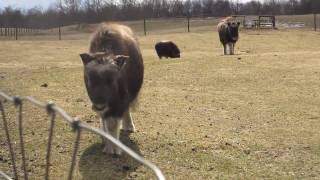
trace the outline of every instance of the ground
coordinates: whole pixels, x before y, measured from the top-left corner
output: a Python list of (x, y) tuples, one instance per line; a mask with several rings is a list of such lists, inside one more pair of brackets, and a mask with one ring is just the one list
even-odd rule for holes
[[(138, 131), (130, 135), (122, 134), (122, 141), (159, 167), (168, 179), (320, 179), (320, 94), (319, 90), (320, 82), (320, 33), (307, 30), (241, 30), (240, 39), (236, 46), (236, 56), (222, 56), (223, 50), (213, 25), (211, 30), (202, 30), (190, 32), (151, 33), (146, 36), (139, 32), (140, 45), (145, 63), (145, 78), (137, 109), (132, 113)], [(99, 128), (98, 117), (93, 113), (83, 83), (83, 70), (79, 54), (87, 51), (89, 34), (74, 34), (67, 40), (60, 41), (50, 38), (15, 41), (11, 40), (1, 41), (0, 48), (0, 90), (11, 95), (32, 96), (43, 101), (51, 100), (64, 109), (72, 116), (80, 118), (83, 122)], [(82, 133), (80, 151), (77, 157), (75, 179), (147, 179), (154, 178), (152, 172), (125, 155), (119, 158), (111, 157), (102, 153), (101, 137), (87, 133)], [(24, 108), (24, 123), (29, 175), (33, 179), (43, 179), (44, 172), (48, 119), (45, 111), (26, 104)], [(51, 179), (66, 179), (69, 167), (74, 136), (69, 126), (60, 117), (56, 122)], [(182, 51), (180, 59), (159, 60), (154, 50), (154, 43), (163, 39), (175, 41)], [(9, 158), (5, 144), (3, 125), (1, 121), (0, 126), (0, 168), (8, 173)], [(11, 133), (16, 136), (16, 117), (12, 104), (6, 101), (5, 105), (10, 123)], [(16, 137), (15, 147), (19, 144)]]

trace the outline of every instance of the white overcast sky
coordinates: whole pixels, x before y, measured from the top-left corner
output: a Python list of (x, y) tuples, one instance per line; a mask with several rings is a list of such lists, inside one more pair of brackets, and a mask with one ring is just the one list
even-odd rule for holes
[[(5, 7), (10, 6), (14, 8), (18, 8), (27, 9), (37, 6), (39, 7), (43, 7), (45, 9), (51, 4), (57, 1), (55, 0), (0, 0), (0, 8), (1, 8)], [(251, 0), (249, 0), (239, 0), (242, 2), (247, 2)], [(260, 0), (261, 2), (265, 0)]]
[(28, 9), (33, 7), (38, 6), (45, 8), (46, 8), (51, 4), (54, 2), (56, 2), (56, 0), (0, 0), (0, 8), (1, 8), (5, 7), (10, 6), (14, 8), (19, 8)]

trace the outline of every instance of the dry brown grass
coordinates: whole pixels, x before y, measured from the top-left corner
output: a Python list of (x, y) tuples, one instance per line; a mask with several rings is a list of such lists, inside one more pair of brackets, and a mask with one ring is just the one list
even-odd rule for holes
[[(320, 172), (320, 103), (319, 82), (320, 68), (319, 33), (309, 31), (277, 30), (273, 31), (242, 31), (240, 40), (237, 46), (237, 56), (222, 56), (222, 47), (219, 43), (216, 32), (204, 31), (189, 33), (154, 34), (146, 37), (139, 37), (145, 63), (145, 78), (138, 109), (133, 114), (138, 131), (128, 137), (122, 136), (124, 142), (160, 167), (168, 179), (260, 179), (264, 178), (279, 179), (318, 179)], [(0, 90), (12, 95), (31, 95), (41, 100), (52, 100), (71, 114), (94, 126), (100, 126), (97, 118), (91, 110), (83, 82), (82, 69), (79, 54), (87, 50), (88, 34), (74, 35), (74, 40), (56, 41), (51, 40), (33, 41), (2, 41), (0, 45)], [(82, 138), (75, 179), (146, 179), (153, 177), (152, 173), (126, 156), (119, 158), (112, 158), (101, 153), (101, 140), (97, 136), (85, 134)], [(44, 112), (27, 106), (25, 113), (26, 138), (32, 179), (42, 179), (48, 122)], [(58, 121), (55, 135), (52, 172), (53, 179), (64, 179), (67, 174), (72, 144), (73, 134), (65, 123)], [(153, 47), (157, 40), (169, 39), (175, 41), (182, 51), (182, 58), (178, 60), (158, 60)], [(0, 160), (0, 169), (7, 169), (7, 149), (3, 146), (4, 138), (2, 123), (0, 123), (0, 154), (6, 160)], [(15, 127), (13, 109), (9, 108), (10, 126)], [(48, 88), (39, 87), (44, 83), (48, 83)], [(11, 107), (8, 102), (5, 107)]]

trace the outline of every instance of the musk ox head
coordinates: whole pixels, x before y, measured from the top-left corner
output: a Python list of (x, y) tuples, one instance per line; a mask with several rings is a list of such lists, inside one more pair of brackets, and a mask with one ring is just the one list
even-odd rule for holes
[(175, 43), (171, 42), (172, 46), (172, 58), (180, 58), (180, 51), (178, 47)]
[(239, 37), (239, 30), (240, 22), (234, 23), (236, 22), (228, 22), (227, 24), (227, 28), (228, 34), (230, 39), (234, 41), (237, 41)]
[(89, 97), (92, 103), (92, 109), (97, 112), (104, 114), (106, 114), (110, 108), (109, 104), (116, 102), (121, 95), (121, 89), (123, 89), (121, 86), (122, 79), (122, 75), (121, 71), (125, 66), (130, 57), (122, 55), (109, 55), (105, 53), (99, 53), (89, 54), (85, 53), (80, 55), (84, 66), (84, 77), (85, 83)]

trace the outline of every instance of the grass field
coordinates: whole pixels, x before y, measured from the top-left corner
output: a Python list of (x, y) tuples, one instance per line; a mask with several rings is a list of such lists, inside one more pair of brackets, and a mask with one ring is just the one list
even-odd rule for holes
[[(309, 179), (320, 179), (320, 49), (320, 33), (303, 30), (281, 30), (241, 31), (235, 56), (222, 56), (222, 47), (218, 40), (217, 32), (200, 30), (189, 33), (175, 33), (174, 29), (168, 33), (153, 33), (147, 36), (138, 36), (145, 63), (145, 77), (138, 108), (133, 114), (135, 121), (137, 132), (121, 138), (123, 142), (148, 159), (158, 165), (168, 179)], [(89, 34), (74, 34), (70, 40), (57, 41), (49, 40), (0, 41), (0, 89), (10, 95), (31, 95), (42, 101), (52, 100), (72, 115), (93, 126), (99, 127), (98, 117), (93, 113), (84, 87), (81, 61), (79, 55), (87, 50)], [(93, 134), (83, 134), (75, 173), (76, 179), (149, 179), (154, 177), (150, 171), (125, 155), (119, 158), (115, 158), (102, 154), (101, 139)], [(43, 179), (45, 160), (45, 154), (48, 120), (44, 111), (25, 104), (24, 120), (28, 165), (31, 179)], [(70, 163), (73, 135), (69, 126), (59, 119), (55, 132), (53, 159), (51, 170), (52, 179), (66, 179)], [(156, 41), (167, 39), (175, 41), (182, 51), (182, 58), (177, 60), (158, 60), (153, 48)], [(5, 144), (3, 126), (0, 122), (0, 169), (7, 171), (9, 167), (9, 158)], [(16, 134), (16, 116), (12, 105), (6, 101), (5, 105), (10, 122), (11, 133)], [(49, 87), (40, 87), (46, 83)]]

